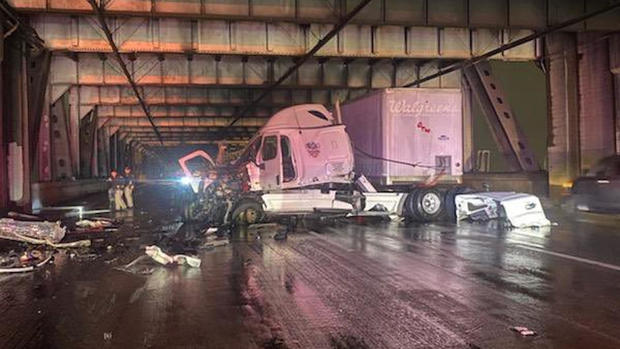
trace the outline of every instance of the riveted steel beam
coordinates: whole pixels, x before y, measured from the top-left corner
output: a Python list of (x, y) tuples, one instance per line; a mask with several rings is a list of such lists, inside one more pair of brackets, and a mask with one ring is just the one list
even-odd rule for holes
[(412, 82), (405, 84), (404, 87), (420, 86), (421, 84), (438, 78), (444, 75), (470, 67), (475, 64), (491, 58), (506, 51), (515, 49), (521, 46), (530, 44), (534, 41), (544, 37), (550, 34), (581, 23), (591, 18), (615, 13), (616, 19), (620, 8), (620, 2), (616, 1), (586, 13), (553, 25), (546, 29), (539, 32), (536, 32), (518, 39), (512, 42), (508, 43), (477, 56), (461, 62), (455, 63), (435, 73), (418, 79)]
[[(227, 126), (233, 118), (211, 118), (189, 117), (174, 117), (172, 118), (157, 118), (153, 120), (158, 127), (219, 127)], [(119, 126), (149, 127), (150, 123), (143, 118), (137, 117), (135, 118), (100, 118), (99, 123), (99, 127), (108, 126), (108, 127)], [(263, 118), (258, 119), (248, 118), (237, 124), (238, 126), (251, 127), (261, 127), (267, 120)]]
[[(592, 10), (605, 5), (605, 1), (527, 0), (389, 0), (379, 1), (375, 0), (351, 22), (358, 24), (377, 25), (394, 25), (476, 27), (505, 27), (539, 29)], [(116, 0), (108, 2), (107, 13), (120, 16), (145, 16), (159, 20), (176, 20), (199, 21), (204, 19), (272, 22), (277, 21), (302, 24), (312, 23), (323, 24), (335, 24), (358, 3), (353, 0), (342, 1), (334, 0), (285, 0), (276, 2), (266, 1), (212, 1), (208, 0), (194, 1), (159, 0)], [(52, 13), (60, 13), (73, 15), (92, 14), (92, 10), (87, 3), (80, 1), (54, 0), (7, 0), (10, 4), (21, 12)], [(617, 30), (617, 18), (608, 16), (601, 18), (595, 18), (569, 29), (576, 30), (590, 28), (602, 30)]]
[[(106, 15), (107, 21), (113, 27), (118, 50), (129, 55), (136, 53), (157, 55), (173, 53), (180, 54), (191, 60), (205, 54), (237, 57), (241, 63), (246, 57), (259, 56), (273, 57), (276, 62), (281, 57), (302, 57), (326, 35), (336, 27), (322, 24), (295, 24), (272, 22), (267, 23), (240, 21), (199, 21), (166, 19), (113, 17)], [(508, 44), (533, 33), (534, 30), (522, 28), (464, 28), (445, 26), (436, 27), (404, 25), (368, 25), (350, 24), (345, 26), (312, 55), (323, 58), (337, 57), (356, 58), (444, 58), (463, 59), (481, 54), (488, 48)], [(106, 39), (102, 37), (95, 16), (68, 16), (36, 15), (29, 18), (33, 26), (46, 42), (46, 46), (51, 50), (65, 53), (68, 58), (73, 58), (75, 52), (114, 52)], [(494, 59), (534, 59), (535, 47), (534, 42), (528, 46), (499, 53)], [(253, 66), (250, 58), (247, 67)], [(142, 67), (148, 69), (152, 66), (147, 64)]]

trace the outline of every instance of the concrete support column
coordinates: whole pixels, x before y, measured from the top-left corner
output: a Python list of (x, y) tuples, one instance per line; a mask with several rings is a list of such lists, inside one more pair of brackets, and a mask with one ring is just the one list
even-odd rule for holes
[(616, 154), (620, 154), (620, 34), (614, 34), (609, 39), (609, 51), (610, 69), (613, 76), (614, 104), (615, 134), (615, 148)]
[(26, 75), (25, 53), (23, 43), (13, 40), (11, 44), (11, 49), (6, 51), (6, 61), (3, 65), (4, 89), (3, 111), (8, 119), (8, 132), (4, 132), (8, 139), (8, 159), (7, 163), (9, 200), (18, 206), (27, 207), (30, 202), (30, 191), (31, 173), (29, 123)]
[(598, 33), (578, 33), (579, 77), (579, 84), (580, 146), (581, 154), (580, 159), (582, 173), (590, 169), (602, 158), (615, 153), (615, 134), (613, 76), (610, 70), (609, 41), (608, 37)]
[(26, 56), (26, 48), (24, 45), (22, 55), (20, 59), (20, 71), (19, 75), (20, 101), (22, 105), (20, 116), (22, 125), (21, 133), (22, 133), (21, 145), (22, 149), (22, 155), (23, 171), (22, 175), (23, 181), (23, 194), (21, 199), (17, 201), (17, 205), (24, 207), (30, 206), (31, 200), (31, 170), (32, 162), (31, 151), (35, 151), (31, 147), (31, 142), (29, 109), (30, 107), (28, 95), (26, 59), (23, 58)]
[(91, 167), (93, 172), (92, 174), (94, 178), (96, 178), (100, 176), (99, 165), (99, 133), (100, 129), (96, 127), (94, 128), (93, 137), (93, 154), (91, 163)]
[[(4, 74), (0, 74), (0, 211), (8, 208), (9, 199), (8, 192), (9, 194), (8, 179), (8, 161), (7, 157), (8, 147), (8, 142), (5, 136), (5, 121), (8, 119), (4, 109), (4, 93), (3, 89), (4, 83)], [(5, 63), (4, 58), (4, 38), (3, 27), (0, 25), (0, 67), (2, 72), (4, 71), (3, 67)]]
[(548, 149), (549, 185), (560, 186), (572, 180), (580, 174), (579, 104), (578, 81), (577, 39), (575, 33), (555, 33), (546, 37), (546, 44), (548, 63), (549, 117), (549, 124), (550, 136)]

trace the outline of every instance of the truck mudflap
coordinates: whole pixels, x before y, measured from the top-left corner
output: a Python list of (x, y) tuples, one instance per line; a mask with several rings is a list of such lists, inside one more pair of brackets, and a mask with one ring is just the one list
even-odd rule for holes
[(461, 194), (455, 196), (456, 214), (457, 222), (463, 220), (482, 221), (501, 218), (506, 220), (511, 226), (519, 228), (528, 227), (539, 227), (552, 225), (545, 215), (541, 202), (538, 197), (529, 194), (512, 192), (482, 192), (471, 194)]

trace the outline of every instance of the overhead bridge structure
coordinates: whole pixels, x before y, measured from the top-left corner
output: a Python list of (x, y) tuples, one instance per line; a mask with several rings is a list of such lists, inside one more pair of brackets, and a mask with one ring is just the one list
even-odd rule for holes
[[(3, 190), (2, 205), (32, 202), (26, 188), (33, 183), (104, 176), (110, 169), (156, 157), (161, 147), (229, 141), (242, 145), (276, 111), (291, 104), (320, 103), (327, 106), (359, 97), (375, 89), (404, 86), (449, 67), (613, 4), (606, 1), (513, 0), (327, 0), (3, 0), (4, 35), (3, 118), (2, 160), (20, 165), (21, 176), (3, 168), (0, 183), (4, 189), (19, 181), (21, 193)], [(617, 8), (585, 19), (549, 34), (495, 54), (490, 60), (538, 63), (548, 78), (549, 129), (549, 159), (535, 159), (530, 169), (548, 168), (552, 184), (563, 184), (591, 165), (602, 154), (614, 153), (619, 146), (620, 131), (616, 131), (618, 107), (620, 24)], [(417, 85), (421, 87), (464, 88), (466, 125), (471, 125), (471, 106), (477, 94), (459, 69)], [(466, 169), (475, 169), (474, 139), (470, 128), (465, 128)], [(497, 144), (518, 144), (500, 132)], [(505, 147), (499, 152), (514, 159), (514, 152)], [(290, 76), (280, 83), (274, 84), (290, 69)], [(310, 57), (304, 56), (319, 44), (320, 48)], [(109, 39), (115, 44), (120, 62)]]

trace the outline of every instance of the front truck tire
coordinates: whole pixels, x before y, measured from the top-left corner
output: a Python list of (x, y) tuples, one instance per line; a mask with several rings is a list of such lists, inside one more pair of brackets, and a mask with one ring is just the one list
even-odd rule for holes
[(183, 207), (183, 221), (189, 223), (198, 221), (200, 216), (200, 213), (196, 202), (192, 200), (184, 202)]
[(261, 203), (255, 200), (249, 199), (244, 199), (236, 206), (232, 213), (232, 221), (236, 224), (243, 226), (262, 222), (265, 217), (264, 211)]

